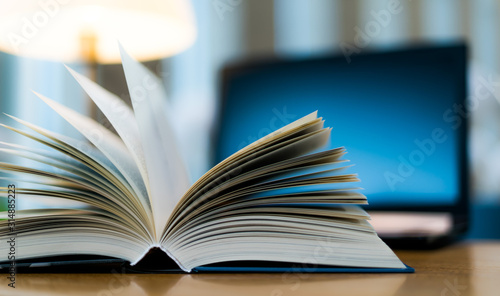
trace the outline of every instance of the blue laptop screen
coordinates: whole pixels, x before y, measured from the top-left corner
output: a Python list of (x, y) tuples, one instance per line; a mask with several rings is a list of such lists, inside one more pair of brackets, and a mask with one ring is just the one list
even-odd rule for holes
[(216, 161), (220, 161), (246, 145), (280, 127), (316, 110), (325, 120), (325, 125), (333, 128), (329, 148), (346, 147), (348, 154), (344, 157), (356, 165), (350, 170), (359, 174), (364, 193), (372, 206), (454, 204), (459, 197), (459, 133), (463, 121), (461, 109), (464, 93), (464, 67), (456, 59), (441, 52), (435, 54), (408, 51), (393, 53), (361, 55), (348, 64), (342, 57), (282, 62), (254, 64), (227, 72), (224, 79), (223, 103), (218, 141), (216, 145)]

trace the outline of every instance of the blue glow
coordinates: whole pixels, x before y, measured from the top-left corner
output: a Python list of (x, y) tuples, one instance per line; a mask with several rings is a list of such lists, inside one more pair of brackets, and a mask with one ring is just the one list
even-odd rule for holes
[(362, 181), (357, 186), (363, 187), (371, 206), (397, 205), (451, 204), (457, 200), (459, 191), (458, 140), (455, 118), (444, 119), (445, 112), (461, 101), (464, 86), (458, 84), (464, 73), (455, 60), (421, 55), (414, 56), (382, 55), (360, 55), (349, 64), (342, 58), (331, 58), (267, 64), (246, 68), (232, 74), (226, 85), (224, 106), (216, 158), (217, 162), (260, 137), (315, 110), (325, 119), (325, 125), (333, 128), (329, 149), (345, 145), (348, 153), (344, 158), (349, 159), (354, 166), (348, 171), (358, 173)]

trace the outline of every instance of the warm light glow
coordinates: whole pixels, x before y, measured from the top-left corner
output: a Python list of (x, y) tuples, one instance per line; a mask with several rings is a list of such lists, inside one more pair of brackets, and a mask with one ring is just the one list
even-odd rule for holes
[(195, 25), (189, 1), (185, 0), (140, 0), (49, 0), (45, 1), (31, 0), (0, 0), (0, 50), (14, 54), (42, 59), (68, 62), (86, 60), (82, 56), (81, 41), (82, 35), (86, 35), (91, 30), (95, 36), (96, 52), (97, 63), (119, 63), (120, 59), (117, 43), (121, 43), (131, 55), (140, 60), (153, 60), (173, 55), (186, 49), (194, 42), (196, 35)]

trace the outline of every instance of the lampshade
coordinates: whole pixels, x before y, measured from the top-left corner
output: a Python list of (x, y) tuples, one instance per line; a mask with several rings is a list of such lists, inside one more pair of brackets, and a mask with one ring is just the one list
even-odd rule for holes
[(140, 60), (153, 60), (173, 55), (188, 48), (195, 41), (196, 29), (189, 1), (185, 0), (14, 0), (0, 0), (0, 50), (14, 54), (42, 59), (70, 62), (84, 59), (86, 41), (91, 40), (95, 62), (102, 63), (118, 63), (120, 58), (117, 42), (121, 43), (131, 55)]

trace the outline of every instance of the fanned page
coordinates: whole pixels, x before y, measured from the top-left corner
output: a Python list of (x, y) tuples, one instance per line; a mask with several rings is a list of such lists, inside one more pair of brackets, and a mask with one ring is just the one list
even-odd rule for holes
[(122, 61), (134, 111), (144, 150), (146, 166), (148, 171), (151, 203), (156, 229), (156, 237), (160, 237), (167, 220), (177, 203), (189, 186), (189, 178), (177, 146), (174, 133), (167, 115), (171, 113), (167, 103), (167, 97), (161, 81), (143, 65), (129, 56), (120, 45)]
[[(358, 205), (368, 203), (355, 184), (359, 178), (350, 172), (344, 156), (346, 149), (340, 148), (317, 152), (329, 139), (331, 130), (314, 112), (256, 141), (222, 161), (190, 186), (186, 168), (181, 158), (169, 117), (171, 113), (161, 81), (120, 47), (126, 79), (132, 101), (132, 109), (117, 97), (83, 76), (67, 68), (113, 126), (115, 134), (99, 123), (40, 94), (34, 93), (85, 137), (87, 141), (55, 133), (11, 115), (9, 120), (23, 127), (1, 124), (6, 128), (41, 145), (44, 149), (0, 141), (0, 153), (24, 159), (35, 165), (0, 162), (0, 170), (9, 173), (2, 181), (24, 184), (15, 189), (16, 194), (38, 198), (49, 198), (54, 201), (70, 201), (57, 208), (18, 210), (16, 218), (16, 234), (20, 250), (18, 259), (66, 255), (90, 254), (117, 257), (135, 265), (153, 248), (162, 249), (183, 271), (190, 272), (201, 266), (237, 261), (311, 263), (333, 266), (404, 269), (404, 265), (380, 239), (367, 221), (370, 216)], [(9, 236), (7, 211), (0, 214), (0, 238)], [(6, 197), (9, 193), (9, 187), (0, 187), (0, 193)], [(7, 253), (8, 244), (1, 244), (0, 252)]]
[[(79, 140), (51, 132), (17, 118), (11, 117), (37, 133), (33, 134), (8, 126), (4, 126), (45, 146), (47, 150), (38, 149), (12, 144), (3, 144), (16, 149), (2, 149), (2, 152), (33, 160), (33, 165), (19, 165), (7, 163), (0, 163), (0, 170), (15, 175), (5, 180), (12, 184), (24, 184), (28, 187), (15, 187), (13, 192), (6, 188), (0, 188), (3, 196), (10, 195), (28, 197), (49, 197), (56, 203), (62, 199), (78, 203), (71, 207), (64, 205), (56, 209), (16, 210), (15, 219), (16, 242), (21, 253), (15, 257), (19, 260), (27, 258), (82, 254), (91, 254), (118, 257), (130, 261), (136, 261), (155, 241), (152, 235), (154, 231), (150, 212), (117, 167), (100, 151)], [(11, 220), (1, 220), (0, 236), (7, 237), (11, 234), (6, 224)], [(10, 219), (8, 211), (0, 214), (0, 219)]]
[(342, 172), (348, 168), (341, 158), (345, 153), (344, 147), (311, 154), (329, 140), (330, 128), (324, 128), (322, 119), (317, 117), (315, 112), (273, 133), (235, 153), (205, 174), (190, 188), (176, 208), (169, 222), (162, 244), (187, 272), (199, 266), (232, 261), (269, 261), (324, 264), (332, 266), (406, 268), (392, 251), (379, 237), (367, 221), (370, 216), (355, 204), (366, 204), (366, 197), (358, 192), (352, 183), (359, 181), (356, 175)]

